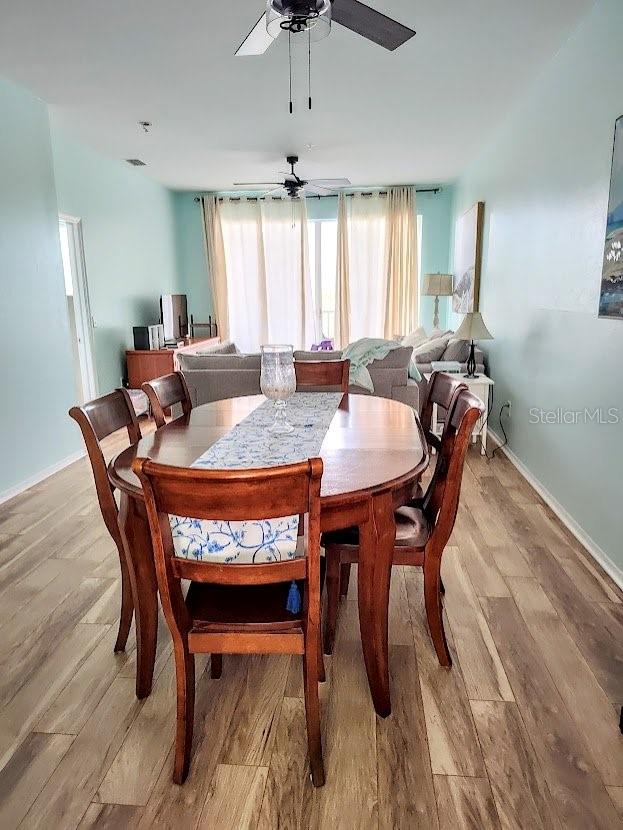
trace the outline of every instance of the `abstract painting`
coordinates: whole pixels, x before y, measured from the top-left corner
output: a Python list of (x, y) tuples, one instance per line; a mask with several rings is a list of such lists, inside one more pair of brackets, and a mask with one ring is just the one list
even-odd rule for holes
[(599, 308), (599, 316), (623, 320), (623, 115), (616, 120), (606, 231)]
[(453, 312), (464, 314), (478, 310), (481, 265), (482, 257), (482, 241), (484, 218), (484, 202), (478, 202), (457, 219), (455, 231)]

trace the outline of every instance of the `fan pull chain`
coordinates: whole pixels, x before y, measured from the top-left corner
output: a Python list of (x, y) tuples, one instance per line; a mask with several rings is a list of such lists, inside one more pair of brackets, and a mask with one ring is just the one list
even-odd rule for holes
[(289, 111), (291, 115), (293, 113), (292, 90), (292, 64), (291, 41), (291, 31), (288, 32), (288, 46), (289, 68)]
[(311, 29), (308, 29), (308, 107), (311, 112), (312, 107), (311, 88)]

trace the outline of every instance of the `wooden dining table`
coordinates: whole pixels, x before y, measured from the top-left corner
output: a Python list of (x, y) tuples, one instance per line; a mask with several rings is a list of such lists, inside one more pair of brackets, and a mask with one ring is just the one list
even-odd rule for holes
[[(429, 463), (429, 452), (419, 419), (411, 407), (396, 401), (365, 395), (345, 394), (323, 440), (320, 453), (323, 463), (321, 491), (321, 528), (323, 532), (358, 526), (360, 535), (358, 574), (358, 606), (363, 656), (375, 712), (384, 717), (391, 713), (388, 650), (388, 607), (395, 531), (394, 510), (409, 501), (414, 487)], [(135, 612), (137, 651), (136, 693), (140, 699), (151, 692), (157, 642), (158, 618), (157, 584), (150, 536), (142, 490), (131, 466), (135, 457), (149, 457), (156, 462), (181, 467), (189, 467), (213, 444), (265, 400), (262, 395), (213, 402), (194, 408), (189, 415), (175, 420), (121, 452), (109, 465), (109, 479), (120, 492), (120, 519), (128, 543), (130, 575)]]

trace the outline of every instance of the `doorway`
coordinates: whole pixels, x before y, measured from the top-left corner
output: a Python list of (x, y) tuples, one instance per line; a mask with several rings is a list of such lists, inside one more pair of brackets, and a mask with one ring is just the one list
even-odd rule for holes
[(93, 325), (90, 307), (83, 246), (81, 222), (79, 218), (63, 215), (59, 216), (59, 230), (69, 325), (71, 338), (76, 398), (81, 404), (97, 397), (97, 381), (93, 356)]

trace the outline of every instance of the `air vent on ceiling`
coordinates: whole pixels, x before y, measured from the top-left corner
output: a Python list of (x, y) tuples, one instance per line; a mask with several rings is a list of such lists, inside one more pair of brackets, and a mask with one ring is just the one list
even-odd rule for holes
[(144, 162), (140, 159), (126, 159), (127, 163), (131, 164), (130, 165), (139, 167), (140, 166), (146, 166), (146, 163)]

